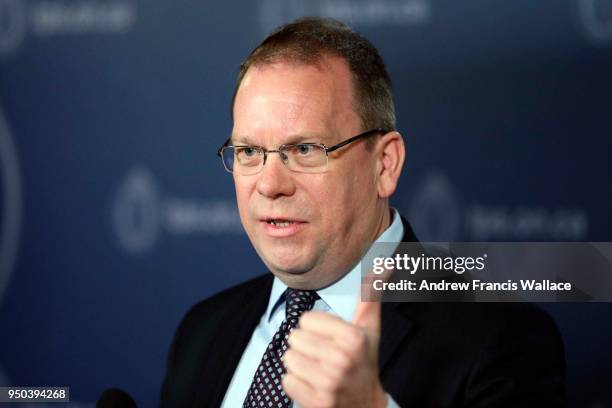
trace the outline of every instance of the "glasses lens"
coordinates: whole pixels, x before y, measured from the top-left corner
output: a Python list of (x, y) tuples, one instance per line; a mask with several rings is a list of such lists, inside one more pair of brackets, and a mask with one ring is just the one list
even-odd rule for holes
[(296, 144), (296, 145), (283, 146), (282, 152), (286, 157), (286, 163), (290, 169), (294, 171), (311, 173), (323, 171), (327, 164), (327, 156), (324, 146), (317, 144)]
[(229, 146), (231, 147), (224, 147), (221, 151), (221, 156), (223, 164), (225, 168), (229, 173), (233, 172), (234, 160), (234, 151), (233, 147)]
[(264, 155), (263, 150), (257, 147), (245, 146), (226, 146), (222, 152), (222, 157), (224, 166), (228, 172), (235, 172), (242, 175), (249, 175), (257, 173), (261, 168)]

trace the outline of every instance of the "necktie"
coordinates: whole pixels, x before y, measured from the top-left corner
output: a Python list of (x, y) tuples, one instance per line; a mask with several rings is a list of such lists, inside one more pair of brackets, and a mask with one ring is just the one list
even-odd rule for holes
[(305, 291), (288, 288), (285, 292), (286, 308), (285, 320), (281, 324), (265, 351), (261, 361), (256, 371), (242, 408), (268, 407), (283, 408), (292, 407), (292, 402), (282, 388), (281, 380), (286, 371), (281, 359), (288, 346), (287, 339), (291, 330), (297, 326), (299, 318), (303, 312), (312, 309), (317, 296), (314, 291)]

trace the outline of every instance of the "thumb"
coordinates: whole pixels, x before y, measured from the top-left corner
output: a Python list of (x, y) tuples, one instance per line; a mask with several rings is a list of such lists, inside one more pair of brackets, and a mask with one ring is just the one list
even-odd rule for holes
[(375, 338), (379, 338), (381, 329), (381, 303), (378, 301), (364, 302), (366, 301), (359, 301), (353, 320), (353, 324), (366, 330), (371, 335), (375, 336)]

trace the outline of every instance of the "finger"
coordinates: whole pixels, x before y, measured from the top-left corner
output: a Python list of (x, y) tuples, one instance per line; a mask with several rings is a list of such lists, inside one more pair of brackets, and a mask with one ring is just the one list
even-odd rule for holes
[(380, 302), (358, 302), (356, 310), (353, 320), (353, 324), (366, 330), (371, 335), (378, 337), (380, 337), (381, 323), (381, 306)]
[(301, 380), (318, 390), (333, 388), (342, 380), (341, 373), (337, 370), (333, 370), (318, 360), (312, 359), (293, 349), (290, 349), (285, 352), (283, 359), (287, 372), (297, 376)]
[[(319, 312), (310, 312), (310, 315), (304, 314), (305, 324), (300, 325), (300, 330), (311, 333), (316, 336), (327, 338), (333, 342), (349, 359), (349, 367), (365, 350), (378, 346), (379, 337), (376, 333), (372, 334), (362, 327), (344, 321), (337, 317)], [(339, 354), (333, 357), (339, 362), (341, 367), (345, 367), (346, 363)], [(316, 352), (320, 354), (323, 351), (328, 349), (321, 347)], [(320, 359), (328, 360), (324, 357)]]
[(292, 399), (295, 402), (302, 406), (309, 406), (313, 405), (316, 391), (313, 387), (292, 373), (287, 373), (282, 379), (282, 385), (284, 390), (288, 397)]
[(340, 338), (345, 335), (345, 333), (348, 329), (352, 329), (352, 325), (350, 323), (346, 322), (339, 317), (328, 313), (315, 311), (310, 311), (302, 314), (299, 321), (299, 327), (304, 330), (312, 332), (328, 338)]
[(289, 350), (293, 349), (303, 354), (309, 358), (320, 361), (335, 361), (341, 359), (341, 356), (337, 355), (342, 353), (341, 347), (331, 339), (309, 331), (301, 328), (292, 330), (287, 341), (289, 344)]

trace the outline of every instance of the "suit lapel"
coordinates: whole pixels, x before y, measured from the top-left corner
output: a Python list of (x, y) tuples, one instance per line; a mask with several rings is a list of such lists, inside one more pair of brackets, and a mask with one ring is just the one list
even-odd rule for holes
[[(381, 336), (379, 348), (379, 368), (381, 375), (387, 364), (401, 343), (407, 335), (414, 327), (414, 323), (404, 311), (410, 307), (411, 303), (383, 302), (381, 308)], [(401, 242), (418, 242), (418, 241), (408, 221), (402, 217), (401, 219), (405, 232)]]
[(379, 347), (379, 371), (382, 375), (387, 364), (404, 339), (414, 327), (414, 322), (408, 318), (408, 316), (402, 313), (402, 309), (409, 306), (410, 304), (388, 302), (384, 302), (381, 307), (381, 335)]
[[(213, 367), (205, 367), (204, 372), (216, 373), (214, 378), (209, 377), (202, 380), (209, 384), (202, 384), (197, 399), (197, 406), (220, 406), (236, 368), (257, 324), (260, 320), (267, 307), (273, 280), (272, 274), (268, 274), (251, 287), (250, 291), (246, 292), (243, 297), (237, 298), (229, 307), (233, 309), (231, 316), (218, 331), (214, 342), (208, 354), (219, 357), (212, 361)], [(207, 364), (212, 362), (207, 360)]]

